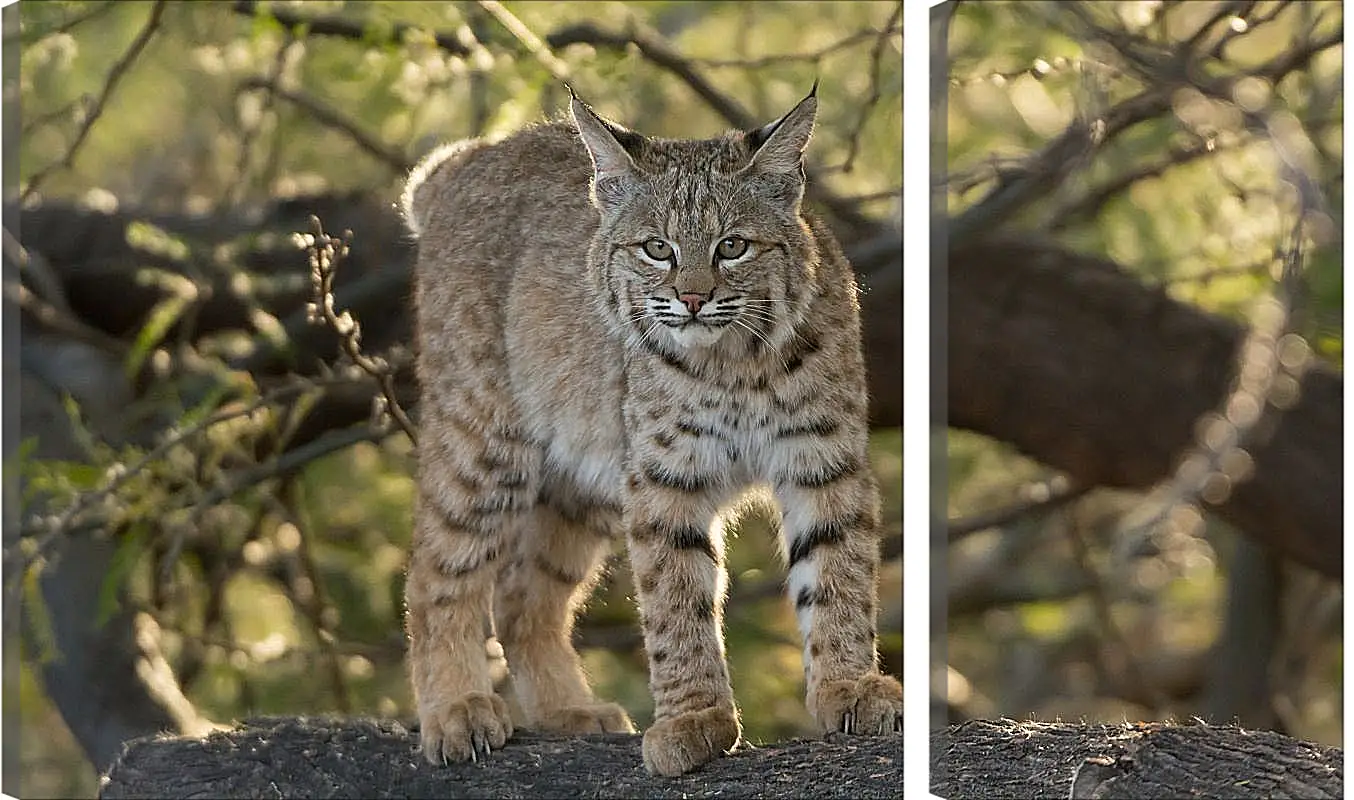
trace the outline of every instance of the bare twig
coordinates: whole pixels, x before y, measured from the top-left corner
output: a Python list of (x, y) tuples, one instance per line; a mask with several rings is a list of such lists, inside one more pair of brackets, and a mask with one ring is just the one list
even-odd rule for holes
[(26, 524), (21, 530), (22, 539), (5, 550), (3, 556), (6, 561), (23, 555), (26, 562), (41, 555), (56, 536), (71, 530), (82, 521), (83, 514), (116, 493), (132, 479), (163, 458), (172, 450), (203, 434), (209, 429), (222, 423), (248, 416), (260, 409), (322, 387), (327, 384), (324, 380), (304, 379), (281, 386), (247, 403), (236, 405), (209, 415), (187, 427), (169, 430), (164, 439), (130, 466), (121, 466), (109, 474), (98, 488), (82, 493), (53, 520)]
[(39, 32), (31, 37), (25, 37), (21, 31), (3, 36), (3, 43), (8, 44), (15, 41), (19, 41), (25, 46), (54, 35), (69, 33), (77, 27), (102, 16), (120, 3), (115, 0), (105, 0), (107, 1), (94, 7), (63, 22), (52, 30)]
[(902, 33), (902, 27), (894, 19), (882, 30), (865, 29), (851, 34), (813, 51), (802, 53), (792, 53), (776, 54), (752, 58), (729, 59), (690, 57), (689, 62), (707, 68), (731, 68), (756, 69), (788, 63), (809, 62), (818, 63), (828, 56), (864, 41), (883, 36)]
[(1051, 211), (1046, 216), (1047, 221), (1046, 230), (1051, 233), (1062, 230), (1074, 223), (1093, 219), (1111, 200), (1138, 182), (1161, 175), (1171, 169), (1188, 164), (1221, 151), (1243, 146), (1250, 143), (1249, 137), (1242, 136), (1229, 145), (1217, 145), (1201, 139), (1185, 146), (1174, 146), (1166, 156), (1132, 170), (1128, 170), (1094, 189)]
[(32, 315), (33, 319), (47, 328), (120, 357), (125, 356), (130, 348), (125, 342), (110, 336), (101, 330), (85, 323), (72, 313), (44, 300), (20, 283), (4, 281), (4, 297), (22, 310)]
[[(277, 94), (275, 90), (282, 80), (287, 66), (289, 55), (295, 50), (296, 40), (292, 29), (287, 28), (283, 42), (279, 46), (267, 77), (261, 79), (266, 90), (262, 107), (252, 124), (243, 124), (239, 137), (239, 152), (231, 186), (223, 194), (224, 202), (233, 207), (240, 203), (246, 190), (248, 174), (254, 151), (254, 143), (262, 130), (268, 116), (275, 106)], [(242, 86), (241, 91), (248, 90)]]
[(61, 312), (72, 314), (71, 308), (59, 278), (45, 258), (41, 254), (29, 251), (7, 227), (0, 230), (0, 243), (2, 243), (3, 255), (16, 265), (34, 286), (37, 294)]
[[(237, 0), (231, 7), (236, 13), (251, 17), (262, 11), (290, 29), (303, 25), (308, 34), (339, 37), (357, 41), (366, 41), (370, 31), (361, 23), (330, 15), (316, 15), (298, 14), (287, 8), (258, 3), (254, 0)], [(453, 32), (433, 32), (434, 41), (439, 48), (449, 53), (460, 56), (470, 55), (470, 51)], [(424, 31), (421, 27), (405, 23), (394, 23), (389, 29), (391, 41), (403, 41), (408, 34)]]
[(263, 89), (307, 111), (320, 123), (343, 133), (352, 139), (357, 146), (396, 172), (405, 173), (414, 165), (403, 153), (386, 145), (360, 129), (357, 125), (317, 99), (305, 94), (288, 90), (265, 78), (254, 76), (241, 82), (241, 89)]
[(24, 203), (33, 195), (44, 180), (56, 171), (71, 167), (76, 156), (89, 135), (95, 123), (101, 116), (114, 90), (160, 26), (163, 13), (167, 5), (167, 0), (155, 0), (146, 23), (123, 55), (112, 67), (99, 94), (93, 102), (83, 123), (77, 132), (76, 137), (59, 160), (45, 167), (31, 178), (21, 193), (20, 202)]
[(66, 117), (75, 117), (77, 110), (85, 111), (92, 99), (87, 93), (81, 95), (53, 110), (36, 116), (29, 120), (25, 121), (20, 133), (20, 141), (24, 140), (35, 131)]
[(902, 195), (902, 187), (894, 187), (888, 189), (856, 195), (851, 195), (842, 197), (843, 201), (855, 203), (866, 203), (892, 199), (901, 199)]
[[(991, 230), (1038, 199), (1057, 189), (1071, 172), (1093, 149), (1101, 147), (1131, 127), (1169, 111), (1175, 91), (1188, 74), (1194, 86), (1211, 95), (1230, 100), (1232, 87), (1247, 77), (1260, 77), (1274, 85), (1290, 73), (1305, 66), (1319, 53), (1342, 42), (1343, 30), (1338, 30), (1288, 50), (1251, 72), (1225, 78), (1207, 79), (1199, 68), (1177, 65), (1178, 58), (1170, 62), (1171, 66), (1162, 66), (1145, 57), (1135, 62), (1135, 67), (1151, 81), (1148, 88), (1106, 110), (1097, 122), (1094, 136), (1084, 120), (1076, 120), (1059, 136), (1017, 168), (1004, 174), (993, 189), (979, 201), (951, 220), (947, 234), (953, 239), (962, 239), (981, 230)], [(1153, 68), (1163, 69), (1162, 74), (1152, 75)]]
[(1104, 580), (1091, 562), (1089, 546), (1080, 527), (1074, 524), (1067, 526), (1067, 535), (1074, 557), (1082, 572), (1090, 581), (1089, 594), (1105, 645), (1112, 649), (1114, 655), (1107, 655), (1103, 649), (1098, 651), (1104, 667), (1112, 678), (1121, 678), (1130, 685), (1128, 689), (1149, 700), (1153, 711), (1163, 711), (1169, 708), (1169, 700), (1158, 688), (1147, 681), (1124, 632), (1113, 615)]
[(334, 430), (299, 447), (289, 450), (280, 456), (236, 473), (220, 484), (196, 503), (196, 507), (202, 509), (209, 508), (247, 489), (269, 480), (287, 477), (319, 458), (361, 442), (371, 442), (378, 441), (389, 435), (388, 431), (375, 429), (367, 425), (359, 425), (344, 429)]
[(1091, 487), (1083, 486), (1068, 486), (1055, 480), (1041, 486), (1037, 499), (1031, 499), (950, 522), (948, 526), (948, 541), (952, 543), (984, 530), (1009, 524), (1024, 517), (1056, 509), (1085, 495)]
[[(312, 533), (308, 523), (297, 510), (295, 481), (284, 481), (277, 498), (278, 504), (296, 530), (295, 560), (300, 573), (288, 581), (288, 591), (294, 605), (299, 607), (310, 623), (324, 655), (337, 710), (341, 713), (349, 713), (351, 709), (351, 696), (340, 656), (335, 646), (337, 639), (334, 628), (337, 612), (329, 601), (321, 573), (317, 566), (311, 542)], [(298, 578), (303, 578), (308, 585), (308, 592), (304, 591)]]
[(757, 126), (759, 122), (746, 108), (716, 88), (692, 63), (673, 48), (657, 33), (635, 23), (622, 33), (603, 30), (591, 22), (582, 22), (559, 29), (546, 38), (554, 49), (577, 43), (622, 50), (633, 45), (646, 59), (677, 77), (733, 127), (746, 130)]
[(345, 231), (341, 238), (325, 234), (319, 219), (313, 214), (310, 218), (313, 232), (300, 237), (309, 253), (314, 300), (307, 306), (313, 322), (326, 324), (338, 334), (343, 351), (360, 369), (376, 380), (380, 389), (378, 415), (388, 414), (413, 442), (417, 441), (416, 428), (400, 404), (394, 383), (394, 371), (384, 358), (368, 356), (361, 350), (361, 324), (347, 311), (336, 311), (334, 305), (333, 282), (339, 263), (347, 256), (352, 236), (351, 231)]
[(568, 66), (554, 55), (549, 46), (518, 18), (496, 0), (479, 0), (479, 5), (513, 35), (556, 81), (563, 83), (568, 79), (570, 72)]
[(849, 173), (853, 167), (859, 148), (860, 139), (864, 128), (874, 107), (881, 100), (880, 76), (883, 50), (891, 35), (891, 31), (901, 22), (902, 6), (901, 0), (896, 6), (884, 28), (876, 38), (870, 54), (870, 91), (867, 97), (859, 106), (857, 121), (848, 139), (848, 150), (839, 171)]
[[(623, 51), (633, 47), (647, 60), (680, 80), (731, 126), (747, 131), (761, 124), (746, 108), (714, 86), (701, 72), (694, 61), (680, 54), (659, 34), (635, 24), (622, 33), (607, 31), (589, 21), (561, 27), (540, 39), (544, 52), (554, 52), (573, 44), (588, 44), (598, 48)], [(276, 89), (278, 95), (307, 109), (321, 122), (348, 134), (363, 148), (402, 173), (413, 165), (402, 154), (397, 155), (333, 111), (310, 98)], [(335, 17), (298, 15), (281, 8), (267, 7), (267, 12), (284, 25), (305, 25), (308, 34), (334, 36), (356, 41), (364, 41), (367, 32), (361, 24)], [(854, 203), (837, 196), (818, 180), (821, 169), (805, 167), (810, 181), (809, 194), (843, 224), (857, 230), (870, 231), (874, 225)], [(471, 55), (471, 49), (454, 32), (432, 32), (433, 41), (445, 52), (461, 56)], [(252, 15), (262, 6), (249, 0), (237, 0), (233, 7), (237, 13)], [(391, 26), (392, 37), (399, 38), (420, 28), (401, 23)], [(565, 62), (551, 56), (556, 69)], [(872, 34), (882, 36), (892, 34), (886, 29)], [(256, 78), (247, 83), (258, 86), (263, 82)]]
[(1055, 575), (1046, 575), (1037, 580), (1023, 579), (1006, 573), (991, 580), (970, 581), (962, 585), (948, 584), (945, 612), (949, 619), (982, 613), (997, 608), (1015, 605), (1066, 601), (1091, 591), (1096, 585), (1093, 579), (1085, 574), (1067, 574), (1060, 572)]
[(26, 538), (6, 549), (4, 556), (7, 561), (17, 555), (15, 549), (34, 537), (38, 537), (27, 556), (34, 557), (43, 552), (56, 536), (70, 529), (83, 513), (115, 493), (149, 466), (189, 439), (199, 435), (211, 427), (226, 421), (248, 415), (281, 396), (285, 396), (288, 392), (280, 391), (272, 397), (261, 397), (250, 403), (212, 414), (191, 426), (173, 432), (130, 467), (119, 466), (98, 488), (81, 494), (54, 520), (39, 527), (26, 526), (22, 532)]

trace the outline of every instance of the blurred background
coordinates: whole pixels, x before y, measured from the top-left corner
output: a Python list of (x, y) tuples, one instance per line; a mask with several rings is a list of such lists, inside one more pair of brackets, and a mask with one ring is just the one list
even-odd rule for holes
[[(650, 135), (698, 137), (763, 124), (788, 110), (819, 79), (820, 121), (808, 155), (812, 203), (829, 220), (861, 275), (873, 408), (874, 464), (886, 497), (880, 638), (887, 670), (901, 675), (901, 331), (901, 4), (894, 2), (819, 3), (95, 2), (22, 3), (5, 10), (5, 45), (19, 50), (20, 70), (5, 73), (7, 142), (21, 142), (4, 206), (5, 304), (20, 315), (20, 441), (6, 453), (7, 492), (21, 492), (22, 512), (5, 503), (6, 716), (19, 715), (20, 791), (24, 797), (87, 797), (124, 739), (163, 730), (197, 732), (257, 715), (332, 713), (413, 719), (403, 660), (402, 579), (410, 525), (412, 443), (375, 400), (379, 383), (413, 415), (407, 296), (411, 245), (392, 206), (408, 168), (439, 141), (501, 133), (566, 111), (565, 79), (603, 114)], [(749, 740), (762, 743), (808, 733), (798, 639), (766, 521), (753, 517), (731, 544), (728, 638), (733, 679)], [(641, 726), (652, 719), (643, 653), (624, 556), (617, 552), (576, 634), (599, 694), (622, 702)], [(335, 264), (334, 299), (363, 326), (357, 362), (331, 327), (310, 322), (311, 266), (293, 234), (310, 231), (313, 213), (328, 233), (352, 232), (351, 250)], [(965, 504), (989, 499), (970, 483)]]
[(1342, 6), (1334, 2), (961, 2), (933, 9), (933, 32), (949, 49), (932, 84), (945, 99), (938, 205), (949, 216), (949, 427), (937, 431), (933, 445), (944, 480), (932, 551), (940, 576), (933, 604), (948, 611), (933, 644), (934, 724), (991, 717), (1115, 723), (1143, 720), (1234, 722), (1339, 746), (1342, 742), (1342, 537), (1343, 181)]

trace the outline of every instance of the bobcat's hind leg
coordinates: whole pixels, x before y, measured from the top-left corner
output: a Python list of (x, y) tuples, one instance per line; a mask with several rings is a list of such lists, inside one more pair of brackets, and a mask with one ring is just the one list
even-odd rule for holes
[(577, 608), (586, 600), (599, 574), (598, 567), (608, 551), (618, 513), (602, 508), (588, 509), (554, 500), (547, 491), (531, 514), (523, 515), (514, 553), (502, 564), (496, 587), (494, 607), (497, 633), (507, 656), (513, 688), (530, 728), (570, 733), (632, 732), (636, 729), (625, 711), (616, 704), (595, 699), (570, 639)]
[(504, 745), (514, 731), (506, 702), (494, 692), (485, 650), (485, 621), (489, 618), (496, 574), (503, 557), (512, 547), (513, 518), (533, 504), (535, 487), (534, 455), (528, 444), (508, 435), (475, 437), (464, 423), (434, 419), (444, 411), (425, 403), (424, 431), (456, 432), (425, 436), (420, 443), (419, 489), (406, 589), (411, 675), (421, 729), (421, 744), (426, 759), (433, 764), (477, 759)]

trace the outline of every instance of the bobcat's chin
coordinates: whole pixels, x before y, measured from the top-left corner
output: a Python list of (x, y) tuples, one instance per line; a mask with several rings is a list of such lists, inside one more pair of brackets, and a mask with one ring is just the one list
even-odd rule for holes
[(723, 336), (727, 326), (712, 326), (696, 322), (690, 322), (679, 327), (669, 327), (668, 331), (676, 344), (684, 348), (704, 348), (712, 345)]

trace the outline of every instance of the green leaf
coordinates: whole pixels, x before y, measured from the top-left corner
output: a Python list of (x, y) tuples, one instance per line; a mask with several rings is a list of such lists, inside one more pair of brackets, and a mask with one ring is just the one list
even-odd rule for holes
[(71, 424), (71, 432), (76, 442), (86, 454), (92, 457), (96, 455), (100, 449), (99, 444), (84, 421), (78, 403), (74, 397), (68, 393), (63, 393), (62, 398), (63, 408)]
[(201, 401), (185, 412), (177, 423), (180, 428), (186, 430), (199, 424), (218, 409), (227, 395), (239, 387), (226, 382), (222, 382), (213, 386), (206, 394)]
[(121, 538), (110, 562), (108, 570), (101, 584), (95, 621), (96, 627), (103, 627), (121, 608), (119, 593), (120, 589), (125, 586), (132, 571), (137, 565), (146, 551), (149, 537), (147, 526), (142, 521), (132, 525)]
[(128, 244), (139, 250), (179, 262), (186, 261), (191, 250), (184, 240), (152, 224), (138, 220), (128, 223), (125, 235)]
[(39, 558), (30, 563), (23, 572), (22, 585), (22, 596), (28, 624), (28, 630), (37, 648), (36, 661), (40, 664), (52, 663), (60, 658), (51, 618), (41, 592), (40, 577), (46, 561)]
[(269, 35), (276, 35), (280, 37), (285, 33), (284, 28), (280, 21), (269, 11), (265, 5), (261, 4), (256, 7), (256, 12), (251, 24), (250, 36), (252, 40), (256, 42)]
[(124, 369), (129, 380), (134, 379), (144, 363), (146, 358), (154, 347), (159, 344), (186, 310), (191, 302), (189, 298), (175, 295), (163, 299), (150, 312), (126, 358)]

